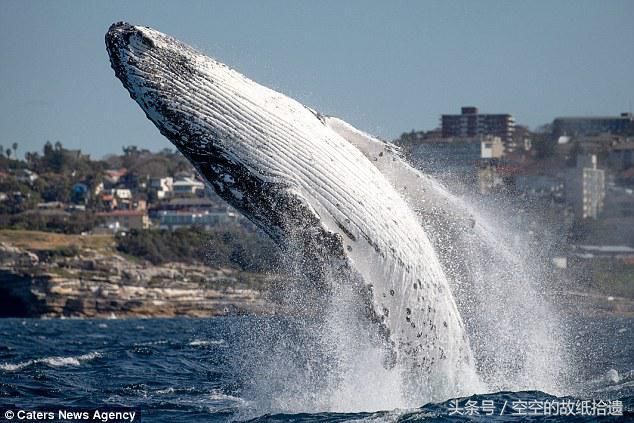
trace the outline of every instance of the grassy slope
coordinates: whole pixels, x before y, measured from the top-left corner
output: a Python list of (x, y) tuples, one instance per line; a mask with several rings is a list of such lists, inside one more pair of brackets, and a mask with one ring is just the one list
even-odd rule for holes
[(20, 230), (0, 229), (0, 242), (4, 242), (13, 246), (34, 251), (43, 250), (49, 251), (63, 249), (74, 246), (81, 249), (88, 248), (94, 249), (102, 252), (105, 254), (115, 252), (115, 242), (112, 235), (71, 235), (48, 232)]

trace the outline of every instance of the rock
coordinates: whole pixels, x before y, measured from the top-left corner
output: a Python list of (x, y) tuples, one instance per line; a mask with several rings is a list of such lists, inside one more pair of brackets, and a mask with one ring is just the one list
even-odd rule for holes
[(0, 266), (5, 267), (16, 267), (33, 266), (38, 264), (39, 260), (37, 255), (31, 252), (17, 248), (6, 243), (0, 241)]
[(181, 263), (172, 263), (160, 266), (135, 263), (117, 255), (104, 255), (92, 250), (84, 250), (74, 257), (52, 258), (40, 261), (34, 253), (0, 242), (0, 316), (59, 317), (63, 316), (86, 317), (132, 316), (143, 317), (168, 316), (192, 316), (199, 317), (221, 315), (228, 313), (272, 313), (276, 307), (264, 299), (263, 287), (268, 285), (269, 276), (257, 274), (244, 274), (232, 269), (216, 269), (200, 265), (189, 265)]

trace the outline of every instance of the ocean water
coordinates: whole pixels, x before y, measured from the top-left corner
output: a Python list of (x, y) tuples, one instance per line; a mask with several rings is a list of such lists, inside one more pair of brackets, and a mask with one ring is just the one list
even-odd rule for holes
[[(577, 319), (575, 323), (576, 355), (579, 364), (568, 395), (557, 397), (538, 391), (487, 393), (404, 409), (395, 407), (378, 410), (345, 410), (345, 398), (337, 410), (299, 410), (290, 403), (287, 412), (275, 401), (278, 397), (303, 399), (318, 391), (313, 384), (297, 385), (296, 380), (310, 380), (296, 372), (328, 372), (326, 363), (319, 363), (320, 355), (308, 346), (293, 344), (292, 339), (280, 340), (279, 336), (292, 337), (295, 321), (277, 318), (234, 316), (206, 319), (41, 320), (35, 319), (0, 319), (0, 412), (24, 410), (100, 410), (133, 409), (140, 413), (134, 421), (181, 422), (204, 421), (394, 421), (536, 421), (546, 419), (626, 421), (633, 417), (634, 386), (633, 319), (619, 316)], [(271, 341), (293, 351), (276, 357), (280, 378), (271, 378), (268, 390), (266, 380), (257, 382), (258, 390), (252, 389), (263, 354), (262, 348)], [(596, 417), (587, 414), (619, 414), (620, 405), (624, 416)], [(376, 385), (384, 383), (378, 377)]]

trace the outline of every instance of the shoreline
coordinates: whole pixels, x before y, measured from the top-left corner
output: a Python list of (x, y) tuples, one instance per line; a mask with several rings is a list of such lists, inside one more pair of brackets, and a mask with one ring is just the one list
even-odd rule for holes
[[(285, 282), (284, 276), (261, 273), (250, 273), (230, 268), (214, 268), (203, 264), (169, 263), (156, 265), (122, 254), (115, 250), (112, 238), (99, 235), (76, 236), (30, 231), (0, 231), (0, 318), (85, 319), (175, 318), (179, 317), (200, 318), (241, 315), (260, 315), (287, 314), (269, 293), (270, 288)], [(607, 294), (588, 287), (568, 282), (550, 294), (546, 300), (564, 315), (593, 317), (610, 316), (634, 317), (634, 299)], [(73, 255), (64, 254), (70, 246), (74, 246)]]
[(267, 287), (275, 283), (277, 276), (258, 273), (249, 273), (230, 268), (214, 268), (202, 264), (168, 263), (156, 265), (126, 257), (112, 250), (110, 246), (99, 248), (82, 245), (76, 254), (69, 256), (57, 253), (67, 245), (41, 248), (16, 247), (5, 241), (0, 243), (0, 317), (78, 318), (145, 317), (176, 317), (181, 316), (200, 317), (242, 314), (271, 314), (274, 310), (272, 303), (265, 299)]

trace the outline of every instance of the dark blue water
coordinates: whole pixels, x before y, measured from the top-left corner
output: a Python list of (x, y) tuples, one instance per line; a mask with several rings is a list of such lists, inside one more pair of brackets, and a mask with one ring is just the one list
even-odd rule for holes
[[(7, 410), (50, 410), (69, 409), (84, 410), (129, 408), (141, 413), (134, 421), (180, 422), (245, 420), (264, 421), (339, 421), (362, 420), (397, 421), (474, 421), (593, 420), (625, 421), (634, 417), (630, 410), (634, 399), (634, 377), (628, 373), (634, 366), (632, 319), (617, 317), (579, 321), (577, 355), (583, 365), (578, 370), (576, 393), (571, 397), (555, 397), (542, 392), (503, 392), (456, 399), (440, 404), (420, 404), (420, 408), (409, 410), (387, 410), (382, 412), (266, 414), (266, 410), (258, 410), (256, 401), (244, 395), (250, 374), (245, 373), (245, 334), (254, 333), (263, 320), (244, 316), (208, 319), (88, 320), (64, 320), (0, 319), (0, 422)], [(581, 417), (582, 410), (587, 414), (619, 414), (617, 400), (623, 403), (623, 417)]]

